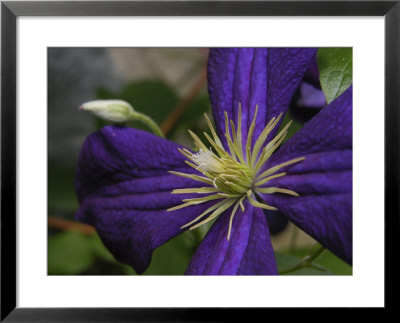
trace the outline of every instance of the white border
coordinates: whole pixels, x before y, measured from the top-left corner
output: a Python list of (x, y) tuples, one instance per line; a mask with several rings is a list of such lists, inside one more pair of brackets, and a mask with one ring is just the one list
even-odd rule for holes
[[(278, 17), (170, 18), (112, 18), (96, 17), (68, 18), (18, 17), (18, 216), (18, 307), (147, 307), (191, 306), (256, 307), (283, 306), (383, 306), (384, 262), (383, 248), (384, 226), (384, 184), (384, 18), (282, 18)], [(353, 46), (354, 60), (354, 262), (353, 277), (187, 277), (139, 276), (131, 277), (85, 277), (81, 276), (69, 277), (46, 276), (47, 225), (47, 149), (47, 100), (46, 81), (47, 69), (46, 58), (48, 46), (159, 47), (262, 46)]]

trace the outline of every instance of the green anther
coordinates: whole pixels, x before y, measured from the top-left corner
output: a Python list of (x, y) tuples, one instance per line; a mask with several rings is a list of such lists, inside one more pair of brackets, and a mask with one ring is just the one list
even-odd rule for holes
[(255, 167), (256, 171), (258, 171), (261, 165), (263, 165), (272, 155), (275, 151), (280, 145), (283, 141), (284, 140), (284, 136), (283, 135), (277, 142), (269, 143), (264, 149)]
[(238, 155), (237, 152), (237, 147), (235, 147), (234, 143), (233, 143), (231, 138), (229, 134), (224, 135), (226, 136), (228, 147), (229, 148), (230, 156), (236, 160), (236, 156)]
[(247, 163), (250, 167), (251, 165), (251, 148), (252, 136), (254, 131), (256, 118), (257, 117), (258, 105), (256, 105), (254, 116), (248, 133), (246, 147), (246, 157)]
[(299, 194), (291, 190), (279, 188), (273, 187), (268, 187), (266, 188), (256, 188), (255, 191), (258, 192), (268, 194), (278, 193), (282, 193), (295, 196), (299, 196)]
[(192, 158), (191, 157), (192, 154), (186, 149), (184, 149), (178, 148), (178, 151), (186, 157), (188, 158)]
[(272, 118), (265, 127), (264, 129), (257, 140), (253, 148), (252, 155), (252, 165), (254, 165), (259, 153), (261, 148), (268, 136), (275, 126), (278, 123), (282, 116), (282, 112), (277, 118)]
[(259, 176), (258, 177), (260, 180), (269, 175), (273, 174), (280, 169), (284, 167), (301, 161), (305, 159), (305, 157), (300, 157), (286, 162), (273, 167), (269, 169), (264, 172)]
[(208, 114), (204, 114), (206, 121), (211, 132), (213, 136), (215, 142), (223, 151), (223, 146), (221, 142), (212, 125), (210, 120), (207, 115)]
[(242, 159), (242, 163), (244, 158), (243, 159), (242, 142), (242, 130), (241, 117), (242, 115), (241, 104), (239, 101), (238, 123), (236, 138), (237, 136), (237, 146), (241, 153)]
[[(290, 123), (285, 126), (273, 139), (265, 143), (270, 133), (279, 125), (282, 115), (271, 118), (253, 145), (252, 141), (257, 117), (258, 106), (255, 107), (254, 115), (247, 134), (246, 144), (242, 147), (242, 131), (241, 106), (239, 103), (239, 112), (237, 122), (237, 128), (225, 111), (225, 148), (213, 127), (209, 118), (205, 115), (206, 121), (212, 135), (204, 134), (212, 148), (208, 149), (198, 136), (189, 130), (191, 136), (197, 148), (197, 152), (192, 152), (184, 148), (178, 150), (189, 160), (184, 160), (187, 164), (203, 175), (189, 174), (173, 171), (169, 172), (175, 175), (192, 179), (210, 185), (206, 187), (175, 189), (171, 193), (178, 194), (187, 194), (191, 193), (208, 195), (194, 198), (182, 199), (184, 203), (167, 210), (172, 211), (190, 206), (212, 201), (217, 201), (201, 214), (193, 220), (181, 227), (182, 229), (188, 227), (192, 230), (217, 217), (230, 208), (232, 208), (229, 220), (229, 225), (227, 239), (230, 239), (233, 220), (238, 208), (245, 212), (244, 201), (248, 200), (251, 206), (269, 210), (277, 210), (277, 208), (258, 201), (259, 194), (285, 194), (293, 196), (299, 196), (296, 192), (283, 188), (267, 186), (269, 181), (275, 178), (286, 176), (285, 172), (277, 172), (282, 168), (291, 165), (306, 159), (302, 157), (293, 159), (265, 170), (264, 165), (275, 151), (281, 144), (287, 133)], [(208, 218), (202, 219), (209, 214)]]
[(214, 148), (217, 152), (221, 158), (225, 155), (225, 153), (222, 147), (221, 147), (213, 141), (211, 137), (205, 132), (204, 133), (205, 136), (209, 142)]
[(274, 178), (276, 178), (281, 177), (286, 175), (286, 173), (284, 172), (280, 173), (277, 174), (273, 175), (272, 175), (261, 180), (255, 183), (255, 186), (259, 186), (264, 184), (270, 180)]
[(209, 193), (218, 192), (218, 190), (216, 188), (212, 187), (204, 187), (200, 188), (192, 188), (180, 189), (176, 189), (172, 191), (172, 194), (179, 194), (196, 193), (204, 194)]
[(196, 222), (203, 217), (216, 209), (217, 209), (223, 205), (224, 205), (226, 201), (225, 200), (217, 203), (210, 207), (201, 214), (196, 218), (190, 222), (181, 227), (182, 228), (183, 228), (187, 227)]
[(250, 203), (251, 204), (256, 207), (257, 207), (269, 210), (275, 210), (273, 211), (279, 210), (275, 207), (273, 207), (263, 203), (261, 203), (253, 199), (252, 196), (248, 196), (248, 199)]
[(210, 221), (219, 215), (231, 206), (235, 201), (235, 199), (226, 199), (223, 204), (212, 213), (209, 217), (202, 221), (191, 227), (190, 226), (190, 230), (192, 230)]
[(244, 193), (247, 189), (247, 188), (242, 186), (238, 183), (233, 182), (229, 181), (225, 181), (224, 184), (225, 184), (230, 187), (231, 187), (233, 192), (236, 192), (240, 194)]
[[(228, 230), (227, 239), (229, 242), (230, 238), (231, 231), (233, 219), (240, 204), (243, 207), (242, 202), (244, 200), (245, 196), (242, 196), (235, 204), (230, 217)], [(242, 208), (242, 212), (244, 209), (244, 208)]]
[(195, 134), (190, 130), (188, 130), (189, 133), (192, 137), (196, 146), (200, 149), (207, 150), (207, 148), (198, 137), (196, 134)]
[(203, 202), (211, 200), (224, 198), (228, 197), (228, 195), (224, 193), (216, 193), (218, 194), (210, 195), (209, 195), (205, 197), (200, 198), (184, 199), (181, 201), (187, 202), (189, 201), (197, 204), (199, 202)]
[(189, 174), (178, 172), (172, 171), (170, 171), (168, 172), (174, 175), (177, 175), (182, 177), (194, 179), (194, 180), (204, 182), (208, 184), (213, 184), (211, 179), (193, 174)]

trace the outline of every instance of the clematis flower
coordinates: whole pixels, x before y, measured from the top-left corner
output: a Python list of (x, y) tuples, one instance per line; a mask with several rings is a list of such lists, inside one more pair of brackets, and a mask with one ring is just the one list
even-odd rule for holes
[(215, 127), (207, 120), (211, 133), (206, 144), (195, 134), (191, 133), (198, 150), (192, 151), (170, 141), (140, 130), (117, 126), (107, 126), (87, 138), (81, 151), (77, 169), (76, 188), (80, 204), (77, 219), (95, 226), (104, 243), (119, 261), (129, 264), (140, 274), (149, 266), (153, 250), (184, 230), (193, 229), (211, 220), (215, 221), (196, 251), (186, 271), (190, 275), (275, 275), (277, 270), (267, 222), (263, 210), (279, 211), (327, 248), (347, 262), (352, 263), (352, 91), (351, 87), (329, 105), (325, 107), (288, 141), (281, 144), (290, 125), (280, 126), (291, 100), (316, 52), (310, 48), (269, 49), (265, 48), (226, 48), (211, 49), (208, 64), (209, 91)]

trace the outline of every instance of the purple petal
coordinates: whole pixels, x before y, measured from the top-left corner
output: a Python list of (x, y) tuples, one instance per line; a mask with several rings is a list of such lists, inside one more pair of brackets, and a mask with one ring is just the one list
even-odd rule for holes
[(274, 254), (271, 244), (266, 218), (261, 209), (252, 207), (248, 202), (245, 202), (245, 211), (238, 210), (233, 220), (230, 241), (227, 240), (227, 236), (231, 211), (229, 209), (218, 218), (198, 248), (187, 269), (186, 274), (189, 275), (276, 275), (277, 271)]
[(265, 185), (290, 189), (298, 193), (301, 197), (293, 197), (282, 194), (263, 194), (263, 200), (274, 205), (293, 222), (337, 255), (350, 263), (352, 262), (352, 87), (320, 112), (285, 144), (281, 148), (271, 159), (267, 167), (273, 166), (298, 157), (305, 157), (306, 159), (296, 164), (287, 167), (285, 176), (271, 180)]
[(297, 107), (295, 108), (321, 108), (325, 106), (326, 104), (326, 100), (325, 95), (323, 91), (306, 82), (302, 82), (300, 86), (299, 97), (297, 101), (296, 102)]
[(269, 231), (271, 236), (273, 236), (279, 234), (283, 231), (285, 230), (289, 223), (288, 217), (278, 211), (264, 210), (263, 211), (265, 216), (269, 227)]
[(319, 73), (317, 59), (317, 55), (314, 55), (313, 58), (310, 63), (306, 72), (304, 76), (304, 81), (305, 81), (312, 84), (315, 87), (321, 89), (319, 77), (320, 79)]
[[(245, 139), (250, 125), (253, 118), (256, 104), (259, 108), (253, 140), (257, 138), (269, 119), (287, 110), (294, 93), (303, 77), (306, 70), (311, 60), (315, 55), (317, 49), (305, 48), (224, 48), (220, 49), (211, 49), (208, 64), (208, 73), (209, 91), (216, 127), (221, 139), (226, 142), (224, 135), (225, 129), (224, 110), (228, 113), (230, 119), (237, 123), (238, 110), (240, 101), (242, 108), (242, 131)], [(275, 129), (275, 131), (279, 128), (279, 124)]]
[(186, 194), (170, 194), (174, 188), (196, 187), (202, 184), (198, 182), (169, 174), (168, 170), (182, 171), (189, 173), (191, 169), (184, 162), (184, 158), (177, 150), (178, 146), (174, 143), (143, 131), (122, 127), (113, 127), (109, 126), (88, 137), (83, 147), (79, 158), (76, 181), (76, 189), (80, 202), (80, 208), (75, 218), (79, 220), (95, 226), (104, 243), (119, 261), (129, 264), (139, 273), (143, 272), (149, 264), (153, 250), (157, 247), (182, 231), (181, 226), (191, 221), (211, 204), (205, 204), (168, 212), (166, 210), (173, 206), (181, 204), (182, 199), (190, 197)]

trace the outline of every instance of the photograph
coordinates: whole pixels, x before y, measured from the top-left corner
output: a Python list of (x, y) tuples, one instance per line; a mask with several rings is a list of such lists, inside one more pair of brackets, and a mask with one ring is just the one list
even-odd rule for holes
[(399, 193), (399, 100), (400, 0), (389, 1), (231, 1), (24, 1), (8, 0), (1, 3), (1, 241), (0, 322), (44, 321), (49, 322), (169, 322), (236, 321), (239, 313), (248, 318), (268, 315), (271, 310), (393, 308), (391, 297), (394, 245), (389, 239), (398, 235)]
[(353, 47), (296, 47), (47, 47), (47, 274), (51, 276), (70, 275), (206, 275), (280, 275), (285, 276), (352, 275), (353, 251)]

